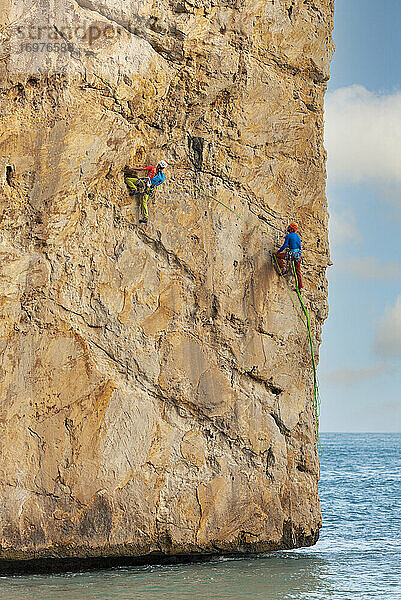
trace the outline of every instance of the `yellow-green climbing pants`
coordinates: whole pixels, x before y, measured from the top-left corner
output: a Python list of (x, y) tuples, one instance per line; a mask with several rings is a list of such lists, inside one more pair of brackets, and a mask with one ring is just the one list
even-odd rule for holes
[(125, 176), (125, 182), (130, 191), (134, 191), (133, 192), (137, 191), (137, 184), (139, 180), (138, 178), (134, 177)]
[[(142, 215), (144, 219), (148, 219), (148, 206), (147, 202), (149, 197), (149, 190), (147, 189), (142, 193), (140, 195), (140, 199)], [(139, 179), (134, 177), (130, 177), (126, 176), (125, 178), (125, 182), (130, 191), (135, 192), (137, 191), (137, 186)]]
[(148, 219), (148, 207), (147, 203), (149, 195), (149, 193), (150, 192), (146, 191), (145, 192), (141, 194), (141, 205), (142, 215), (144, 219)]

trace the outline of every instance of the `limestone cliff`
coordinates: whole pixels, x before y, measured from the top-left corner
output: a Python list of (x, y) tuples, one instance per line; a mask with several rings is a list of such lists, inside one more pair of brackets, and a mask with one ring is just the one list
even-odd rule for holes
[[(0, 559), (58, 556), (128, 555), (267, 550), (315, 543), (321, 522), (317, 486), (319, 471), (312, 401), (313, 382), (307, 333), (269, 259), (275, 235), (293, 218), (299, 222), (304, 244), (305, 301), (310, 310), (316, 351), (326, 310), (327, 222), (323, 136), (323, 101), (332, 49), (333, 0), (39, 0), (35, 2), (2, 0), (0, 116), (1, 235), (0, 316), (1, 369), (0, 424)], [(126, 164), (154, 163), (163, 157), (169, 163), (168, 178), (151, 203), (148, 227), (139, 224), (136, 200), (128, 196), (121, 172)], [(231, 206), (238, 216), (216, 202), (211, 195)]]

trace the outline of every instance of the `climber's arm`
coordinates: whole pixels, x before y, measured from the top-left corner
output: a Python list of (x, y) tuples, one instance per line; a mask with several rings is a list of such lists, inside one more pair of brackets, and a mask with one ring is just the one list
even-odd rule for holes
[(282, 246), (277, 252), (278, 253), (282, 252), (288, 247), (289, 241), (289, 234), (287, 234), (283, 245)]

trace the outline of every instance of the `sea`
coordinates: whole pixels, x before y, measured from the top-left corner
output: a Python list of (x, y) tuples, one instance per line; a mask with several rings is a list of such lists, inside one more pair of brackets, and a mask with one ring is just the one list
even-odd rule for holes
[(158, 566), (123, 567), (106, 570), (50, 575), (4, 576), (0, 578), (0, 600), (187, 600), (370, 600), (401, 600), (401, 434), (321, 434), (322, 447), (320, 493), (323, 517), (323, 525), (318, 543), (311, 548), (232, 558), (220, 557), (207, 562)]

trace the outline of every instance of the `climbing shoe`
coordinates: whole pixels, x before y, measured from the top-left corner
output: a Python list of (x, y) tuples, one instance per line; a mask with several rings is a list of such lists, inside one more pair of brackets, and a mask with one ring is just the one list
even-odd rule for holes
[(140, 221), (138, 222), (146, 224), (148, 221), (148, 219), (147, 218), (143, 218), (138, 220)]

